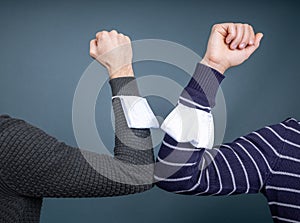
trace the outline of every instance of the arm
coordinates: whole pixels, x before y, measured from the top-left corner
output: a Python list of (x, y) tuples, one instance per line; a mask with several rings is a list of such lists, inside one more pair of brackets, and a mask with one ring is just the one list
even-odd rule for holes
[[(169, 191), (196, 194), (213, 194), (218, 195), (227, 194), (257, 192), (261, 190), (263, 184), (269, 172), (269, 164), (274, 162), (276, 157), (261, 138), (275, 143), (277, 148), (282, 147), (282, 142), (276, 139), (266, 128), (258, 131), (258, 135), (254, 133), (236, 140), (232, 143), (223, 145), (219, 148), (209, 148), (207, 143), (201, 143), (201, 136), (199, 144), (202, 148), (196, 148), (186, 141), (177, 141), (167, 133), (162, 144), (159, 154), (155, 172), (155, 177), (158, 182), (157, 185), (162, 188)], [(197, 65), (196, 71), (188, 85), (182, 93), (179, 102), (179, 106), (185, 106), (193, 109), (198, 113), (206, 113), (210, 114), (210, 109), (214, 106), (215, 98), (219, 85), (224, 78), (222, 74), (230, 67), (240, 64), (244, 61), (258, 48), (262, 35), (261, 33), (254, 35), (253, 28), (248, 25), (234, 24), (220, 24), (213, 27), (209, 41), (206, 54), (201, 63)], [(272, 126), (283, 135), (285, 130), (277, 126)], [(199, 124), (208, 122), (205, 115), (203, 120), (199, 120)]]
[[(286, 134), (286, 129), (284, 125), (290, 125), (287, 123), (282, 123), (277, 125), (269, 126), (237, 139), (231, 143), (224, 144), (219, 147), (207, 148), (196, 148), (189, 143), (181, 142), (177, 141), (167, 134), (165, 136), (158, 155), (158, 161), (155, 168), (155, 176), (157, 186), (168, 191), (178, 193), (196, 195), (227, 195), (245, 193), (257, 193), (262, 190), (279, 157), (279, 152), (283, 148), (284, 142), (282, 139)], [(207, 75), (221, 75), (203, 65), (198, 65), (194, 75), (194, 79), (201, 78)], [(212, 98), (207, 100), (207, 104), (203, 102), (204, 94), (198, 94), (197, 97), (193, 95), (194, 103), (199, 102), (201, 106), (206, 106), (214, 103)], [(190, 92), (196, 89), (192, 86), (194, 81), (191, 81), (180, 96), (185, 99), (186, 92)], [(213, 89), (212, 84), (209, 89)], [(213, 91), (216, 93), (217, 88)], [(280, 139), (277, 134), (281, 137)]]
[[(257, 193), (261, 192), (267, 199), (273, 219), (288, 222), (298, 222), (300, 218), (299, 210), (300, 206), (300, 149), (300, 122), (294, 119), (290, 118), (278, 124), (266, 127), (239, 138), (231, 143), (224, 144), (218, 147), (195, 148), (189, 143), (180, 143), (167, 134), (159, 152), (155, 172), (158, 187), (171, 192), (190, 195), (229, 195), (238, 194)], [(206, 76), (205, 70), (211, 70), (207, 67), (197, 68), (194, 76), (194, 78), (199, 80)], [(198, 94), (199, 97), (193, 97), (194, 101), (202, 102), (201, 105), (206, 106), (203, 94)], [(188, 91), (195, 90), (190, 83), (185, 90)], [(212, 85), (207, 85), (216, 92), (216, 88)], [(207, 100), (213, 104), (212, 98)], [(221, 75), (216, 72), (215, 75)]]
[[(116, 130), (114, 157), (102, 155), (66, 145), (43, 131), (23, 121), (5, 116), (0, 119), (1, 176), (6, 185), (14, 192), (20, 195), (32, 197), (91, 197), (114, 196), (136, 193), (152, 188), (153, 168), (153, 154), (151, 138), (149, 129), (130, 129), (127, 125), (119, 98), (115, 98), (112, 102), (114, 111)], [(120, 45), (126, 46), (126, 51), (119, 51), (118, 56), (127, 59), (128, 53), (131, 49), (129, 38), (114, 31), (110, 33), (105, 32), (105, 39), (100, 38), (103, 32), (97, 34), (97, 39), (91, 42), (91, 55), (95, 57), (102, 56), (101, 62), (105, 59), (110, 68), (114, 68), (114, 56), (108, 52)], [(121, 67), (117, 70), (109, 69), (110, 79), (110, 84), (112, 88), (113, 96), (120, 95), (139, 95), (131, 67), (131, 58), (129, 54), (129, 65)], [(106, 46), (106, 57), (100, 52)], [(101, 42), (101, 47), (92, 43)]]

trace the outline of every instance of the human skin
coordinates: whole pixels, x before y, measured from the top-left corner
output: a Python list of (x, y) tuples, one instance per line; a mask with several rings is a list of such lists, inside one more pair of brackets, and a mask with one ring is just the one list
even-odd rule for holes
[(101, 64), (106, 68), (109, 74), (109, 78), (112, 79), (122, 77), (134, 76), (132, 65), (132, 50), (131, 41), (129, 37), (121, 33), (119, 33), (115, 30), (109, 31), (111, 32), (106, 31), (102, 31), (97, 33), (95, 39), (90, 41), (90, 56), (97, 60)]
[(251, 25), (247, 24), (235, 23), (224, 23), (220, 24), (215, 24), (212, 28), (207, 47), (206, 53), (201, 62), (202, 63), (210, 67), (215, 69), (221, 73), (224, 74), (226, 70), (230, 68), (241, 64), (251, 56), (259, 46), (263, 35), (262, 33), (256, 33)]
[[(259, 46), (263, 35), (262, 33), (256, 33), (251, 25), (238, 23), (224, 23), (220, 24), (215, 24), (212, 28), (205, 55), (201, 61), (204, 64), (215, 69), (221, 73), (224, 74), (227, 69), (241, 64), (251, 56)], [(129, 37), (121, 33), (119, 33), (115, 30), (109, 31), (102, 31), (97, 33), (94, 39), (90, 41), (90, 55), (106, 68), (109, 74), (110, 79), (129, 76), (134, 76), (134, 72), (132, 66), (132, 50), (131, 41)]]

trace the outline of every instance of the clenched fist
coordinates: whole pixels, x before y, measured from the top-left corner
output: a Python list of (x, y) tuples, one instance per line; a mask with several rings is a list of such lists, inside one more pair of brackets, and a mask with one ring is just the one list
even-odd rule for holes
[(117, 77), (134, 76), (132, 65), (132, 52), (131, 41), (129, 37), (122, 34), (114, 30), (110, 32), (104, 31), (96, 33), (96, 39), (90, 40), (90, 56), (97, 60), (99, 62), (105, 67), (107, 68), (109, 75), (110, 79), (117, 78)]
[(221, 24), (217, 24), (213, 26), (207, 46), (207, 50), (203, 59), (201, 62), (202, 63), (211, 67), (217, 70), (223, 74), (228, 68), (239, 65), (249, 58), (252, 53), (258, 48), (263, 35), (262, 33), (257, 33), (256, 35), (251, 25), (246, 24), (225, 23)]

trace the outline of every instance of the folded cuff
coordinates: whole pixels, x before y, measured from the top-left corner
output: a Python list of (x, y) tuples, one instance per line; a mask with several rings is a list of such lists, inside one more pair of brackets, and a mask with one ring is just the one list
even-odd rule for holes
[(146, 99), (138, 96), (125, 96), (121, 95), (119, 96), (113, 96), (113, 100), (115, 98), (119, 98), (121, 102), (122, 108), (124, 112), (127, 124), (129, 128), (159, 128), (159, 123), (156, 118), (149, 105)]
[(170, 113), (162, 124), (161, 129), (164, 131), (179, 143), (190, 143), (194, 146), (198, 148), (203, 148), (210, 149), (213, 147), (214, 137), (214, 127), (212, 114), (198, 109), (191, 108), (182, 104), (178, 104), (174, 110)]

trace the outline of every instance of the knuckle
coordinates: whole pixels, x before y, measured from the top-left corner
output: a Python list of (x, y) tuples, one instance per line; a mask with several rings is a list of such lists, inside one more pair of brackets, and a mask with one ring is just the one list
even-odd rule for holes
[(101, 37), (99, 38), (104, 39), (106, 39), (108, 36), (108, 32), (107, 31), (103, 31)]
[(119, 33), (115, 30), (111, 30), (110, 34), (117, 35)]
[(131, 39), (128, 37), (126, 37), (125, 40), (128, 44), (131, 44)]
[(215, 31), (219, 29), (220, 28), (220, 24), (215, 24), (212, 26), (212, 30)]
[(125, 36), (125, 39), (129, 41), (131, 41), (130, 37), (129, 36)]
[(98, 38), (102, 35), (102, 32), (97, 32), (96, 35), (97, 39)]
[(102, 39), (107, 37), (108, 36), (108, 32), (106, 31), (101, 31), (103, 32), (99, 32), (99, 34), (97, 36), (98, 39)]
[(249, 28), (252, 33), (254, 33), (254, 29), (250, 24)]
[(246, 24), (245, 27), (245, 29), (249, 31), (250, 30), (251, 32), (251, 26), (248, 24)]

